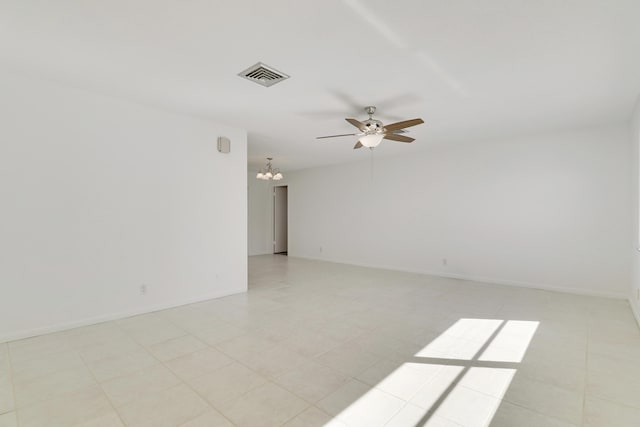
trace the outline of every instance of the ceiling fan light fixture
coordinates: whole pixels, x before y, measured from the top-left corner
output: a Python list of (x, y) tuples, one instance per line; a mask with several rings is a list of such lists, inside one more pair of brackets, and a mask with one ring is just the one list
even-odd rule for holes
[(384, 133), (372, 133), (374, 134), (369, 134), (362, 136), (359, 140), (360, 142), (364, 147), (371, 148), (378, 146), (384, 137)]
[(381, 121), (373, 118), (376, 109), (373, 105), (364, 108), (369, 116), (369, 119), (362, 121), (352, 118), (344, 118), (347, 122), (358, 129), (361, 133), (342, 134), (316, 137), (316, 139), (320, 139), (351, 136), (359, 136), (359, 139), (353, 148), (358, 149), (363, 147), (374, 148), (378, 146), (384, 138), (395, 142), (411, 143), (416, 139), (399, 134), (408, 132), (404, 129), (424, 123), (421, 118), (406, 120), (389, 124), (385, 126)]

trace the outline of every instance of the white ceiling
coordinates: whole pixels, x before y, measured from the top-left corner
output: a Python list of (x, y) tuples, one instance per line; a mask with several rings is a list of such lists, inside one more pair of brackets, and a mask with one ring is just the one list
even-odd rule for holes
[[(0, 0), (0, 60), (3, 65), (40, 74), (86, 88), (248, 129), (250, 167), (262, 166), (267, 155), (275, 157), (274, 165), (285, 170), (353, 160), (368, 156), (367, 150), (352, 150), (355, 138), (316, 141), (315, 136), (354, 132), (343, 117), (367, 118), (359, 108), (375, 104), (384, 123), (421, 116), (427, 124), (410, 129), (416, 140), (412, 145), (384, 141), (375, 155), (415, 152), (437, 144), (480, 141), (492, 137), (627, 120), (640, 89), (640, 0), (459, 0), (455, 1), (311, 0), (234, 1), (222, 0), (55, 0)], [(292, 77), (268, 89), (238, 77), (237, 73), (260, 60)]]

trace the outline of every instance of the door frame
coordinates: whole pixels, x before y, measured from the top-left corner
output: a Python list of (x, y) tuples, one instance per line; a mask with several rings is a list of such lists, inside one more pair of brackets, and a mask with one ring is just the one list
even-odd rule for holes
[[(288, 198), (288, 185), (278, 185), (273, 187), (273, 217), (272, 250), (272, 254), (288, 254), (288, 205), (289, 207)], [(276, 244), (277, 240), (276, 236), (278, 231), (277, 223), (278, 225), (279, 219), (277, 215), (277, 188), (284, 188), (286, 191), (286, 198), (285, 213), (286, 217), (285, 224), (285, 234), (286, 238), (285, 245), (285, 251), (276, 251)]]

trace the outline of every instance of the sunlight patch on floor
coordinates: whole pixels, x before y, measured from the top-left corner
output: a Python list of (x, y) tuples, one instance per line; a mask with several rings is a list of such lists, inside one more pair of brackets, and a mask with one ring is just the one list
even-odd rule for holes
[(335, 420), (343, 422), (348, 426), (472, 426), (485, 427), (489, 425), (516, 372), (537, 329), (539, 322), (533, 321), (464, 318), (459, 320), (439, 336), (411, 357), (340, 413)]

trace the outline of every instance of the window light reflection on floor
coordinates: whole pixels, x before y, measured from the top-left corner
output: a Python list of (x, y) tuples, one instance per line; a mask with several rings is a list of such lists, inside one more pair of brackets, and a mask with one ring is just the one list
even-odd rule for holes
[[(368, 426), (383, 425), (387, 427), (402, 426), (434, 426), (451, 425), (451, 421), (466, 426), (485, 427), (489, 425), (522, 360), (539, 324), (535, 321), (462, 318), (379, 382), (345, 409), (325, 427), (342, 426)], [(382, 397), (384, 393), (397, 397), (397, 400)]]

